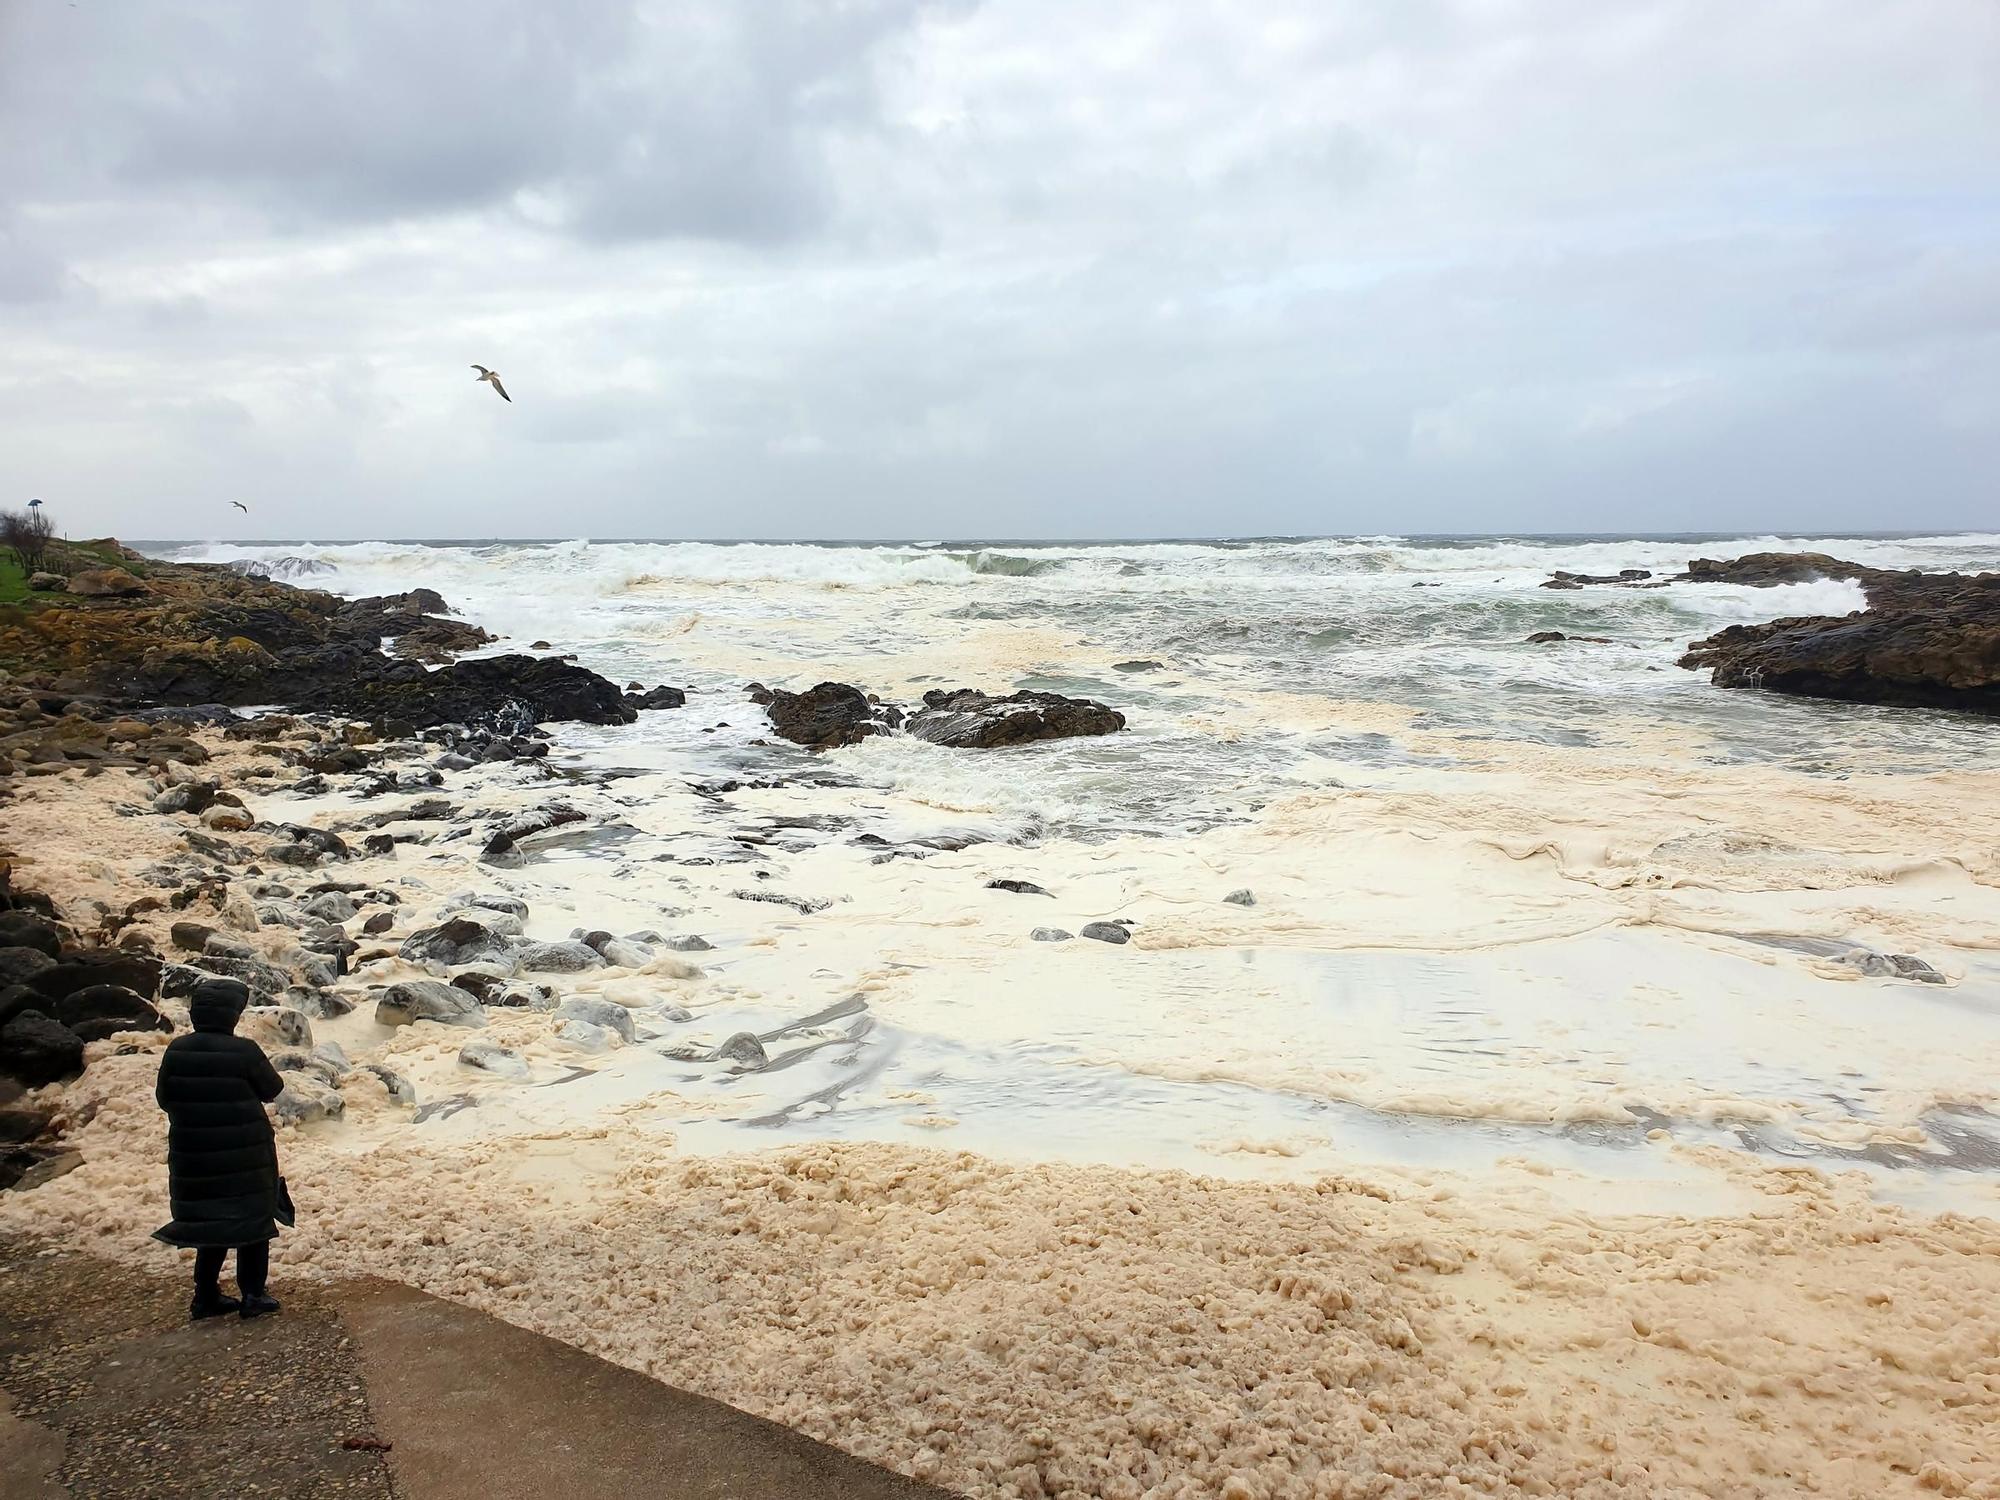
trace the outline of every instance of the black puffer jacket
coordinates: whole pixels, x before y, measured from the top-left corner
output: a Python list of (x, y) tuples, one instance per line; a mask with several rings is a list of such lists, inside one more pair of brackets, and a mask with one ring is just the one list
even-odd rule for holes
[(279, 1179), (273, 1131), (263, 1105), (279, 1096), (284, 1084), (257, 1043), (231, 1033), (248, 1001), (248, 987), (234, 980), (210, 980), (197, 985), (189, 1001), (194, 1031), (171, 1042), (162, 1057), (155, 1098), (169, 1117), (168, 1163), (173, 1220), (153, 1236), (169, 1244), (188, 1247), (231, 1247), (273, 1238), (280, 1212)]

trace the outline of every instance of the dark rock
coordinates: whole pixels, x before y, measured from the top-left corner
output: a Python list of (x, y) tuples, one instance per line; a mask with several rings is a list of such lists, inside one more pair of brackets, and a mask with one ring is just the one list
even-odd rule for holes
[(1625, 569), (1616, 574), (1594, 575), (1557, 571), (1540, 587), (1551, 589), (1573, 589), (1595, 585), (1627, 585), (1644, 582), (1654, 576), (1646, 569)]
[(391, 835), (384, 833), (374, 833), (363, 837), (363, 852), (371, 856), (381, 856), (393, 853), (396, 841)]
[(204, 952), (209, 939), (216, 935), (216, 929), (210, 925), (189, 921), (177, 921), (170, 926), (170, 938), (174, 946), (185, 951), (197, 953)]
[(362, 924), (363, 934), (376, 935), (387, 931), (394, 926), (394, 913), (385, 911), (370, 915)]
[(1130, 941), (1130, 935), (1126, 928), (1115, 923), (1103, 922), (1093, 922), (1083, 926), (1079, 931), (1082, 937), (1116, 945), (1124, 944)]
[(664, 939), (662, 945), (674, 951), (689, 952), (712, 951), (713, 945), (700, 935), (683, 935)]
[(0, 1026), (0, 1076), (11, 1077), (29, 1088), (40, 1087), (72, 1076), (83, 1069), (84, 1042), (65, 1026), (39, 1011), (27, 1009)]
[(14, 1145), (34, 1141), (50, 1133), (58, 1107), (52, 1102), (35, 1102), (24, 1099), (16, 1099), (0, 1105), (0, 1144)]
[(987, 881), (985, 888), (1010, 892), (1020, 894), (1052, 896), (1047, 890), (1031, 882), (1015, 879), (1001, 878)]
[(113, 984), (101, 984), (76, 990), (51, 1004), (50, 1015), (88, 1043), (126, 1031), (171, 1030), (171, 1025), (149, 1001), (132, 991)]
[(1701, 581), (1747, 583), (1753, 586), (1798, 581), (1801, 576), (1849, 578), (1862, 583), (1870, 608), (1842, 617), (1794, 617), (1763, 624), (1732, 626), (1690, 647), (1680, 666), (1710, 670), (1716, 686), (1761, 689), (1808, 696), (1904, 706), (1952, 708), (1989, 715), (2000, 714), (2000, 574), (1930, 574), (1869, 569), (1816, 554), (1755, 554), (1726, 563), (1696, 558), (1684, 577)]
[(1071, 940), (1074, 935), (1066, 930), (1052, 927), (1038, 926), (1032, 930), (1030, 936), (1033, 941), (1042, 942), (1063, 942)]
[(54, 959), (60, 955), (62, 943), (61, 931), (55, 922), (43, 915), (27, 910), (0, 911), (0, 948), (19, 947), (34, 949)]
[(444, 923), (412, 933), (401, 945), (398, 955), (405, 960), (418, 963), (431, 962), (453, 966), (509, 956), (513, 940), (468, 917), (452, 917)]
[(1549, 630), (1532, 633), (1526, 640), (1529, 644), (1542, 644), (1562, 642), (1569, 638), (1562, 632)]
[(283, 969), (254, 958), (242, 958), (206, 953), (193, 959), (190, 966), (198, 971), (197, 980), (204, 975), (217, 975), (241, 981), (257, 995), (274, 997), (283, 995), (293, 982), (292, 976)]
[(644, 692), (627, 692), (624, 699), (627, 706), (636, 710), (658, 710), (677, 709), (685, 706), (686, 696), (682, 690), (663, 685)]
[(781, 737), (814, 750), (825, 750), (854, 744), (867, 737), (889, 732), (902, 723), (903, 713), (892, 705), (881, 705), (851, 685), (825, 681), (799, 694), (753, 686), (751, 697), (764, 706), (774, 728)]
[(905, 727), (912, 736), (953, 748), (997, 748), (1057, 738), (1105, 735), (1125, 728), (1125, 715), (1095, 701), (1024, 690), (1002, 698), (968, 689), (927, 691), (923, 708), (912, 715)]
[(1240, 888), (1230, 892), (1223, 898), (1226, 903), (1233, 904), (1247, 908), (1257, 906), (1255, 894), (1249, 888)]
[(27, 947), (0, 947), (0, 990), (19, 985), (24, 986), (33, 976), (54, 966), (55, 960), (39, 949)]
[(1130, 673), (1146, 672), (1164, 670), (1165, 664), (1156, 660), (1142, 659), (1123, 661), (1113, 664), (1113, 670)]
[(497, 976), (476, 970), (468, 970), (453, 976), (449, 982), (455, 987), (462, 989), (484, 1004), (495, 1003), (496, 997), (507, 988), (507, 981)]
[(159, 992), (162, 963), (158, 958), (114, 949), (71, 950), (55, 965), (34, 975), (27, 982), (30, 988), (45, 999), (55, 1000), (88, 986), (104, 984), (119, 985), (150, 998)]

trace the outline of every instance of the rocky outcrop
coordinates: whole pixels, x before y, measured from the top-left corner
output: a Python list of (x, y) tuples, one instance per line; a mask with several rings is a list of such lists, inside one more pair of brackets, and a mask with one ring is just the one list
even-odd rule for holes
[(1963, 575), (1881, 570), (1809, 553), (1752, 555), (1725, 562), (1696, 558), (1679, 581), (1724, 582), (1764, 587), (1823, 578), (1847, 578), (1863, 584), (1870, 608), (1842, 617), (1792, 617), (1761, 624), (1733, 626), (1690, 646), (1679, 665), (1708, 670), (1715, 685), (1881, 704), (1950, 708), (2000, 715), (2000, 574)]
[(935, 690), (924, 694), (924, 707), (910, 717), (905, 727), (912, 736), (951, 748), (998, 748), (1058, 738), (1104, 735), (1124, 729), (1126, 722), (1123, 714), (1093, 700), (1071, 698), (1047, 692), (1021, 691), (1005, 697), (996, 697), (971, 689)]
[[(492, 638), (478, 626), (445, 617), (445, 601), (427, 588), (387, 597), (350, 600), (213, 565), (131, 561), (131, 568), (112, 567), (76, 574), (67, 604), (0, 611), (0, 655), (17, 675), (68, 697), (95, 696), (126, 703), (232, 705), (276, 703), (416, 729), (449, 723), (502, 727), (514, 735), (545, 719), (617, 724), (636, 717), (615, 684), (572, 663), (518, 654), (456, 662), (433, 673), (423, 667)], [(384, 653), (385, 640), (403, 655)]]
[(893, 730), (904, 721), (901, 710), (873, 699), (851, 685), (825, 681), (802, 693), (796, 694), (752, 684), (747, 691), (752, 700), (764, 706), (775, 731), (785, 739), (814, 750), (825, 750), (858, 743), (861, 739)]
[(67, 593), (83, 597), (127, 596), (147, 593), (147, 585), (123, 567), (112, 567), (86, 570), (70, 576), (67, 582)]

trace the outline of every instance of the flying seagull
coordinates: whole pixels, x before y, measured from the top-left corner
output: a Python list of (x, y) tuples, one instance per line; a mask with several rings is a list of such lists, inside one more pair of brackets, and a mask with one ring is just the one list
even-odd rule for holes
[(501, 397), (511, 403), (511, 398), (507, 394), (501, 383), (498, 373), (476, 364), (469, 366), (478, 372), (475, 380), (489, 383)]
[(241, 502), (232, 501), (231, 504), (240, 510), (244, 511), (247, 515), (249, 509)]

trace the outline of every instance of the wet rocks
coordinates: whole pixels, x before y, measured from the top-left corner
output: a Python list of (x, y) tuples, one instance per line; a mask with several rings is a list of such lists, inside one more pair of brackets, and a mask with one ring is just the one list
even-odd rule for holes
[(2000, 574), (1930, 574), (1872, 569), (1815, 554), (1754, 554), (1726, 563), (1696, 558), (1685, 576), (1703, 581), (1749, 583), (1752, 587), (1800, 580), (1801, 576), (1848, 578), (1863, 584), (1869, 609), (1841, 617), (1793, 617), (1760, 624), (1732, 626), (1691, 646), (1679, 665), (1709, 671), (1714, 685), (1890, 705), (1951, 708), (1989, 715), (2000, 714)]
[(1081, 937), (1115, 945), (1127, 944), (1130, 940), (1130, 934), (1125, 927), (1113, 922), (1091, 922), (1083, 926), (1080, 930)]
[(1099, 702), (1051, 693), (1024, 690), (1002, 698), (969, 689), (927, 691), (923, 698), (924, 707), (911, 716), (905, 727), (912, 736), (950, 748), (999, 748), (1051, 739), (1111, 734), (1127, 727), (1124, 715)]
[(672, 950), (682, 952), (699, 952), (712, 951), (713, 945), (702, 936), (689, 934), (665, 938), (660, 945)]
[(38, 949), (26, 947), (0, 947), (0, 990), (25, 983), (36, 974), (54, 966), (55, 960)]
[(902, 710), (878, 702), (851, 685), (824, 681), (802, 693), (796, 694), (752, 684), (748, 691), (751, 699), (764, 707), (775, 731), (784, 739), (820, 751), (854, 744), (865, 738), (894, 730), (903, 720)]
[(1038, 895), (1052, 898), (1052, 893), (1036, 884), (1023, 880), (1007, 878), (998, 878), (986, 882), (986, 889), (998, 890), (1027, 895)]
[(135, 992), (115, 984), (85, 986), (52, 1003), (51, 1017), (67, 1027), (86, 1043), (125, 1032), (171, 1030), (171, 1025), (149, 1001)]
[(10, 910), (0, 912), (0, 947), (22, 947), (34, 949), (53, 959), (61, 954), (62, 934), (55, 922), (32, 911)]
[(31, 1009), (20, 1012), (0, 1026), (0, 1076), (11, 1078), (31, 1089), (72, 1077), (84, 1067), (84, 1043), (74, 1032), (41, 1011)]
[(636, 1029), (631, 1013), (627, 1008), (612, 1001), (589, 997), (574, 996), (563, 1000), (554, 1012), (557, 1021), (579, 1021), (614, 1032), (626, 1045), (636, 1040)]
[(510, 939), (471, 918), (454, 916), (439, 925), (417, 931), (404, 940), (399, 949), (399, 957), (408, 962), (441, 964), (448, 967), (495, 959), (511, 959), (513, 945)]
[(1254, 907), (1258, 904), (1254, 894), (1249, 888), (1240, 888), (1233, 890), (1223, 897), (1224, 902), (1247, 908)]
[(1540, 587), (1547, 589), (1571, 590), (1594, 585), (1631, 585), (1644, 583), (1652, 579), (1653, 574), (1648, 570), (1634, 568), (1621, 570), (1617, 574), (1595, 575), (1556, 571)]
[(284, 1088), (272, 1105), (272, 1111), (279, 1123), (296, 1126), (342, 1117), (346, 1102), (337, 1089), (312, 1073), (292, 1072), (284, 1075)]
[(663, 685), (644, 692), (628, 692), (623, 696), (626, 706), (635, 710), (668, 710), (683, 707), (686, 701), (686, 694), (680, 689)]
[(1074, 934), (1064, 929), (1037, 925), (1030, 933), (1031, 940), (1038, 942), (1066, 942), (1073, 940)]
[(390, 985), (377, 999), (375, 1019), (379, 1025), (397, 1026), (426, 1021), (453, 1026), (476, 1027), (484, 1025), (483, 1010), (478, 1000), (463, 990), (439, 981), (417, 980)]
[(740, 1032), (730, 1036), (710, 1054), (710, 1061), (730, 1061), (738, 1064), (739, 1071), (767, 1066), (768, 1058), (762, 1042), (754, 1033)]
[(1136, 659), (1113, 663), (1113, 670), (1128, 673), (1137, 673), (1164, 670), (1166, 665), (1160, 661), (1149, 659)]
[(158, 994), (163, 965), (159, 959), (118, 949), (72, 949), (63, 953), (59, 961), (26, 981), (32, 991), (45, 999), (54, 1000), (88, 986), (102, 984), (119, 985), (148, 997)]
[(581, 941), (569, 940), (549, 943), (531, 943), (520, 949), (517, 956), (519, 968), (524, 972), (575, 973), (600, 966), (604, 961), (602, 955)]

